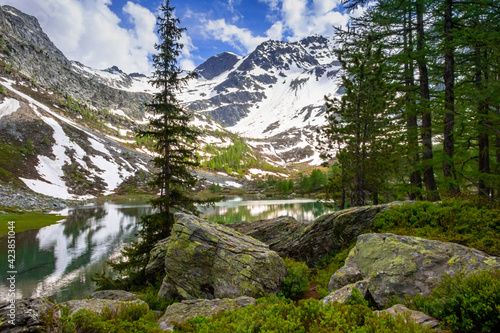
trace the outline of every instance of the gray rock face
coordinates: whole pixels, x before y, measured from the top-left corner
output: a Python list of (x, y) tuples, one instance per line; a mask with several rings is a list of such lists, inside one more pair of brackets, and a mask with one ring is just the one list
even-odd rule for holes
[(327, 296), (321, 300), (324, 305), (335, 302), (341, 303), (343, 304), (353, 298), (353, 291), (355, 287), (361, 295), (366, 299), (369, 299), (370, 297), (368, 289), (368, 280), (363, 280), (352, 284), (347, 285), (339, 289), (334, 291)]
[(174, 326), (174, 322), (183, 323), (190, 319), (200, 315), (207, 317), (210, 317), (218, 312), (231, 310), (232, 311), (243, 308), (247, 306), (256, 304), (256, 299), (249, 297), (244, 296), (233, 299), (221, 299), (207, 300), (203, 299), (193, 300), (185, 300), (179, 303), (173, 304), (167, 308), (164, 315), (159, 319), (158, 323), (160, 328), (165, 331), (173, 331)]
[(23, 332), (44, 332), (43, 321), (46, 316), (51, 316), (56, 306), (45, 299), (39, 298), (31, 299), (16, 300), (14, 307), (8, 302), (4, 302), (0, 304), (0, 332), (8, 332), (12, 333)]
[(70, 315), (72, 315), (79, 310), (83, 309), (87, 309), (96, 313), (101, 313), (105, 308), (109, 308), (110, 310), (115, 311), (119, 310), (124, 307), (132, 305), (141, 304), (147, 306), (147, 305), (143, 300), (126, 301), (114, 299), (109, 299), (91, 298), (93, 299), (79, 300), (71, 300), (60, 304), (61, 307), (68, 307), (70, 310)]
[(269, 245), (270, 249), (277, 252), (281, 257), (289, 257), (301, 261), (305, 261), (312, 267), (318, 259), (327, 254), (348, 244), (361, 233), (371, 228), (373, 222), (377, 214), (399, 203), (392, 203), (384, 205), (358, 207), (324, 215), (309, 224), (298, 222), (290, 217), (282, 217), (275, 219), (247, 223), (247, 222), (231, 225), (235, 230), (255, 238)]
[(389, 314), (395, 318), (399, 315), (404, 317), (407, 312), (409, 315), (409, 320), (411, 320), (418, 324), (423, 326), (427, 326), (432, 329), (440, 329), (440, 322), (436, 319), (422, 312), (411, 310), (401, 304), (397, 304), (388, 309), (381, 311), (374, 311), (378, 314), (381, 313), (385, 313)]
[(254, 238), (268, 245), (270, 249), (279, 253), (286, 253), (293, 242), (303, 231), (307, 225), (306, 223), (299, 222), (292, 217), (282, 216), (277, 218), (250, 222), (241, 222), (230, 224), (227, 226), (241, 233)]
[(148, 264), (145, 269), (147, 275), (155, 274), (158, 272), (165, 272), (165, 257), (168, 244), (170, 240), (170, 237), (167, 238), (156, 243), (152, 250), (150, 251)]
[(344, 267), (337, 271), (330, 279), (329, 290), (340, 288), (359, 279), (368, 281), (368, 289), (376, 304), (381, 307), (393, 297), (413, 296), (417, 294), (428, 295), (445, 274), (453, 275), (463, 271), (469, 274), (479, 270), (492, 269), (500, 269), (500, 258), (490, 256), (480, 251), (457, 244), (406, 236), (399, 236), (392, 234), (365, 234), (359, 236), (356, 246), (350, 252)]
[(212, 79), (217, 76), (228, 70), (232, 69), (239, 59), (237, 55), (227, 52), (225, 52), (218, 55), (210, 57), (209, 59), (195, 69), (195, 72), (203, 77), (208, 80)]
[(0, 49), (5, 61), (39, 84), (48, 88), (56, 88), (97, 108), (119, 108), (131, 114), (136, 113), (142, 117), (143, 106), (151, 97), (145, 94), (128, 92), (111, 88), (99, 82), (98, 78), (88, 78), (73, 70), (73, 65), (51, 41), (41, 28), (36, 17), (25, 14), (11, 6), (0, 6), (0, 25), (2, 29), (0, 36), (5, 42), (5, 47)]
[(234, 298), (245, 295), (255, 297), (277, 293), (283, 280), (287, 273), (286, 267), (282, 259), (266, 245), (250, 237), (242, 235), (229, 228), (186, 214), (176, 214), (177, 221), (173, 227), (165, 259), (166, 274), (159, 296), (169, 298), (194, 299)]
[(123, 301), (134, 301), (139, 299), (136, 294), (122, 290), (102, 290), (93, 293), (91, 298), (98, 299), (116, 300)]

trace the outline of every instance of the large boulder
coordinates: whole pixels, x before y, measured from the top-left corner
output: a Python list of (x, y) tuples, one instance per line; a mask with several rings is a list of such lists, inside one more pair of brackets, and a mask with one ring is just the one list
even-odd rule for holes
[(407, 318), (412, 321), (422, 326), (426, 326), (432, 329), (441, 329), (440, 323), (438, 320), (422, 312), (411, 310), (401, 304), (397, 304), (387, 309), (380, 311), (374, 311), (378, 314), (382, 313), (386, 313), (390, 315), (395, 318), (398, 316), (401, 316), (406, 319)]
[(257, 239), (269, 245), (270, 249), (277, 252), (281, 257), (289, 257), (299, 261), (304, 261), (310, 266), (314, 266), (318, 259), (348, 244), (360, 234), (369, 230), (372, 226), (377, 214), (395, 205), (401, 204), (401, 202), (394, 202), (390, 204), (371, 206), (357, 207), (323, 215), (311, 223), (298, 222), (294, 218), (284, 216), (273, 219), (250, 222), (242, 222), (228, 225), (237, 231)]
[(396, 202), (391, 204), (357, 207), (323, 215), (310, 224), (303, 230), (301, 234), (288, 249), (285, 255), (296, 260), (305, 261), (310, 265), (314, 265), (318, 259), (351, 243), (357, 236), (371, 228), (374, 220), (379, 213), (386, 210), (390, 207), (400, 203)]
[(23, 332), (45, 332), (44, 320), (54, 314), (55, 304), (54, 304), (43, 298), (29, 298), (16, 300), (15, 303), (7, 302), (0, 303), (0, 332), (8, 332), (12, 333)]
[(93, 293), (91, 297), (95, 299), (120, 300), (118, 301), (134, 301), (139, 299), (139, 298), (136, 294), (122, 290), (100, 290), (102, 291), (97, 291)]
[(165, 331), (173, 331), (174, 323), (183, 323), (190, 319), (200, 315), (207, 317), (210, 317), (218, 312), (231, 310), (232, 311), (243, 308), (249, 305), (255, 305), (256, 301), (253, 297), (242, 296), (234, 299), (220, 299), (208, 300), (204, 299), (192, 300), (185, 300), (179, 303), (175, 303), (167, 308), (164, 315), (159, 319), (158, 324), (161, 329)]
[(407, 236), (400, 236), (392, 234), (377, 234), (373, 233), (359, 236), (355, 247), (351, 250), (343, 268), (337, 271), (331, 278), (329, 284), (329, 290), (333, 290), (358, 281), (364, 280), (368, 281), (368, 290), (378, 307), (382, 307), (393, 297), (413, 296), (417, 294), (428, 295), (445, 274), (453, 275), (459, 272), (472, 273), (479, 270), (492, 269), (500, 269), (500, 258), (490, 256), (480, 251), (457, 244)]
[(279, 292), (282, 283), (287, 273), (287, 269), (282, 259), (265, 244), (253, 238), (241, 234), (225, 226), (216, 224), (190, 215), (178, 213), (176, 217), (176, 222), (173, 227), (170, 241), (167, 248), (165, 260), (166, 274), (159, 295), (166, 298), (194, 299), (235, 298), (241, 296), (259, 297)]
[(292, 245), (302, 233), (308, 223), (300, 222), (295, 219), (295, 218), (287, 216), (279, 216), (281, 217), (271, 219), (254, 221), (252, 222), (241, 222), (230, 224), (227, 226), (243, 234), (254, 238), (268, 245), (270, 249), (281, 255), (286, 255)]
[(101, 313), (106, 308), (112, 311), (118, 311), (123, 308), (133, 305), (143, 305), (149, 308), (145, 302), (141, 300), (128, 301), (107, 299), (95, 298), (90, 299), (78, 300), (71, 300), (60, 304), (60, 308), (65, 307), (69, 308), (71, 316), (79, 310), (86, 309), (96, 313)]

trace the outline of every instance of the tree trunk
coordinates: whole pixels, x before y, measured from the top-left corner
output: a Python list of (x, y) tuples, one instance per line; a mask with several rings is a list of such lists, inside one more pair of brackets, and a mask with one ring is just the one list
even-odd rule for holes
[[(487, 121), (488, 113), (488, 102), (486, 98), (480, 97), (478, 104), (478, 115), (479, 121), (478, 132), (478, 144), (479, 154), (478, 167), (479, 171), (478, 190), (480, 196), (489, 197), (489, 190), (483, 176), (490, 173), (489, 158), (489, 138), (487, 128), (483, 125)], [(476, 88), (480, 96), (482, 96), (482, 92), (485, 87), (486, 78), (486, 72), (483, 78), (483, 75), (481, 63), (481, 48), (477, 45), (475, 49), (476, 63)]]
[(404, 66), (405, 74), (406, 99), (407, 127), (408, 143), (409, 151), (408, 155), (412, 169), (410, 176), (411, 189), (409, 193), (410, 200), (421, 199), (419, 188), (420, 190), (422, 187), (421, 172), (416, 168), (419, 160), (418, 135), (418, 127), (417, 116), (415, 113), (415, 107), (414, 88), (415, 84), (414, 79), (414, 69), (412, 56), (413, 42), (411, 19), (412, 14), (410, 6), (407, 18), (405, 14), (404, 27), (404, 46), (406, 50), (408, 59), (406, 61)]
[(452, 14), (452, 6), (453, 0), (446, 0), (445, 7), (445, 20), (444, 24), (445, 48), (445, 67), (444, 71), (445, 99), (444, 134), (443, 150), (445, 155), (443, 161), (443, 172), (450, 196), (457, 196), (459, 193), (459, 189), (456, 183), (456, 176), (453, 159), (454, 155), (454, 116), (455, 110), (454, 106), (455, 102), (454, 81), (454, 72), (455, 68), (454, 61), (454, 52), (452, 31), (453, 27)]
[(427, 65), (424, 53), (424, 23), (423, 19), (424, 13), (424, 5), (423, 0), (417, 0), (416, 4), (417, 24), (417, 49), (418, 55), (417, 59), (419, 70), (420, 89), (422, 114), (422, 128), (421, 135), (423, 146), (423, 152), (422, 156), (423, 164), (423, 176), (426, 189), (429, 192), (427, 196), (428, 200), (433, 201), (439, 200), (439, 195), (437, 194), (437, 190), (432, 163), (433, 158), (432, 145), (432, 120), (431, 113), (429, 109), (430, 95)]

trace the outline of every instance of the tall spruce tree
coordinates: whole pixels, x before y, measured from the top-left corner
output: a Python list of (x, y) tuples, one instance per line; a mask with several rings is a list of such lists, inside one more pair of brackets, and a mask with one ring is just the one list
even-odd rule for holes
[(120, 274), (120, 278), (114, 280), (100, 276), (102, 286), (109, 282), (114, 288), (132, 289), (149, 281), (154, 283), (155, 277), (146, 276), (145, 269), (148, 262), (148, 254), (157, 242), (169, 236), (174, 222), (174, 212), (185, 212), (197, 215), (199, 212), (194, 204), (203, 202), (191, 198), (187, 194), (187, 190), (196, 184), (197, 179), (189, 172), (188, 168), (199, 166), (193, 147), (199, 134), (198, 130), (189, 126), (190, 114), (179, 105), (176, 95), (188, 80), (195, 76), (195, 73), (183, 73), (176, 63), (183, 46), (179, 41), (185, 28), (178, 28), (179, 19), (174, 16), (170, 1), (166, 0), (160, 7), (161, 14), (157, 19), (157, 32), (161, 42), (154, 46), (158, 52), (153, 58), (155, 71), (151, 83), (159, 89), (153, 100), (147, 107), (153, 114), (147, 129), (138, 132), (138, 137), (151, 139), (155, 142), (154, 147), (157, 156), (152, 160), (157, 171), (151, 184), (154, 189), (159, 192), (159, 196), (150, 201), (157, 212), (151, 215), (143, 216), (140, 222), (139, 239), (126, 247), (122, 252), (126, 260), (118, 263), (110, 263), (111, 267)]

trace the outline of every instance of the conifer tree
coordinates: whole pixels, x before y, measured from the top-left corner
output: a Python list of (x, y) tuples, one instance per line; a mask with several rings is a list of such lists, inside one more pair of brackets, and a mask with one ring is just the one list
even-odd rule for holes
[(151, 103), (146, 105), (153, 114), (147, 129), (139, 132), (138, 137), (151, 139), (155, 142), (154, 149), (158, 155), (153, 159), (154, 166), (158, 170), (151, 184), (153, 188), (159, 192), (159, 196), (150, 201), (157, 212), (151, 215), (143, 216), (140, 222), (139, 239), (129, 244), (122, 252), (127, 261), (110, 264), (113, 269), (121, 274), (125, 279), (111, 281), (113, 287), (120, 287), (126, 289), (132, 288), (154, 278), (145, 276), (145, 270), (148, 260), (148, 254), (157, 242), (169, 236), (174, 222), (174, 212), (184, 212), (198, 215), (198, 211), (194, 203), (202, 203), (187, 196), (187, 190), (195, 185), (197, 180), (188, 169), (199, 165), (193, 147), (199, 134), (198, 130), (189, 126), (190, 114), (179, 105), (176, 95), (186, 82), (197, 74), (193, 73), (184, 74), (176, 63), (183, 46), (179, 41), (185, 28), (178, 28), (179, 19), (174, 16), (170, 1), (166, 1), (160, 8), (160, 15), (157, 19), (157, 32), (161, 42), (155, 46), (158, 53), (153, 55), (154, 73), (151, 83), (159, 89)]

